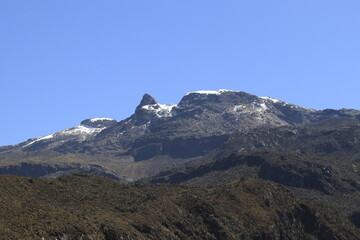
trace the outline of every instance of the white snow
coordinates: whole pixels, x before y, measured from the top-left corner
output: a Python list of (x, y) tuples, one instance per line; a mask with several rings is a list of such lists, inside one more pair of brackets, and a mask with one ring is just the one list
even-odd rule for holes
[(111, 121), (114, 119), (101, 117), (99, 118), (95, 118), (89, 119), (90, 122), (103, 121), (109, 121), (107, 120)]
[(269, 97), (259, 97), (262, 99), (272, 101), (274, 103), (280, 102), (280, 100)]
[(192, 94), (196, 93), (194, 94), (200, 94), (211, 95), (209, 94), (219, 95), (225, 92), (237, 92), (237, 91), (222, 89), (216, 91), (212, 90), (204, 90), (192, 92), (187, 93), (186, 95)]
[(268, 109), (268, 108), (265, 103), (261, 103), (257, 105), (255, 105), (259, 111), (264, 111)]
[(61, 131), (56, 133), (56, 134), (65, 135), (73, 135), (86, 134), (90, 134), (97, 133), (104, 129), (105, 128), (91, 128), (84, 126), (80, 125), (73, 128), (67, 129)]
[(232, 107), (232, 111), (235, 112), (250, 113), (255, 111), (261, 113), (261, 112), (265, 112), (268, 108), (266, 104), (264, 103), (260, 103), (256, 102), (249, 105), (244, 104), (238, 105), (236, 105)]
[(159, 104), (160, 108), (167, 111), (171, 111), (173, 107), (175, 107), (178, 105), (174, 104)]
[(234, 112), (241, 111), (247, 108), (246, 107), (245, 105), (235, 105), (233, 108), (233, 110)]
[(29, 143), (23, 146), (24, 147), (26, 147), (36, 142), (41, 141), (46, 139), (50, 139), (53, 138), (53, 134), (50, 134), (50, 135), (39, 137), (36, 138), (36, 139)]
[(38, 141), (48, 139), (53, 138), (53, 134), (51, 134), (46, 136), (40, 137), (36, 140)]
[(274, 103), (280, 103), (284, 106), (289, 106), (291, 108), (304, 109), (309, 111), (316, 112), (316, 110), (308, 108), (305, 108), (292, 104), (276, 99), (269, 97), (260, 97), (261, 99), (270, 101)]
[(62, 130), (58, 132), (45, 136), (35, 138), (34, 140), (27, 144), (22, 147), (26, 147), (29, 146), (37, 142), (45, 140), (54, 138), (56, 141), (56, 138), (69, 137), (75, 137), (79, 139), (80, 140), (84, 140), (89, 136), (93, 135), (100, 132), (101, 131), (106, 128), (93, 128), (80, 125), (69, 129)]
[(221, 94), (219, 91), (205, 90), (201, 91), (199, 91), (193, 92), (191, 93), (205, 94), (206, 95), (213, 94), (217, 95)]
[(353, 172), (357, 173), (358, 171), (358, 169), (356, 165), (354, 164), (352, 164), (353, 168)]
[(172, 116), (171, 109), (178, 105), (172, 104), (160, 104), (156, 103), (158, 104), (153, 104), (142, 106), (142, 108), (147, 110), (150, 111), (154, 112), (157, 116), (158, 117), (170, 117)]

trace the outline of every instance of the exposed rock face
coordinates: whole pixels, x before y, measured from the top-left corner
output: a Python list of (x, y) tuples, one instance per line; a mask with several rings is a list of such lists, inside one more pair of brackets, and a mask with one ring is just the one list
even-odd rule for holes
[(358, 228), (360, 228), (360, 211), (359, 211), (352, 213), (349, 218), (350, 218), (351, 222)]
[[(155, 177), (154, 181), (177, 183), (185, 182), (205, 177), (205, 182), (212, 182), (206, 176), (211, 176), (210, 173), (227, 171), (234, 168), (232, 173), (214, 179), (218, 181), (235, 179), (242, 176), (248, 176), (277, 182), (287, 186), (300, 188), (315, 189), (327, 194), (335, 191), (344, 192), (351, 192), (360, 191), (359, 159), (360, 155), (360, 121), (356, 119), (337, 118), (325, 120), (314, 124), (299, 126), (289, 126), (274, 128), (261, 128), (240, 132), (230, 136), (224, 144), (204, 158), (202, 162), (187, 165), (180, 169), (174, 169), (168, 172), (164, 172)], [(210, 162), (205, 162), (206, 158)]]
[(190, 158), (199, 156), (204, 155), (208, 153), (214, 149), (219, 146), (227, 140), (228, 136), (224, 135), (220, 135), (218, 136), (213, 136), (200, 138), (190, 137), (182, 137), (170, 139), (164, 138), (144, 138), (135, 140), (128, 152), (124, 153), (124, 155), (132, 155), (135, 161), (139, 161), (148, 159), (154, 157), (158, 155), (167, 155), (173, 158)]
[(157, 104), (157, 102), (152, 96), (148, 94), (144, 94), (144, 95), (140, 103), (137, 107), (137, 109), (144, 107), (142, 106)]

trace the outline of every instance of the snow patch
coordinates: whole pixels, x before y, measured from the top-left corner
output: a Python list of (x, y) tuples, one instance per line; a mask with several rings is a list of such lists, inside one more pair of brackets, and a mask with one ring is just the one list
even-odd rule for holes
[(95, 118), (89, 119), (90, 122), (105, 121), (112, 121), (115, 119), (101, 117), (99, 118)]
[(256, 106), (256, 110), (257, 109), (260, 111), (264, 111), (268, 109), (268, 108), (265, 103), (262, 103), (254, 105)]
[(93, 128), (80, 125), (69, 129), (62, 130), (58, 132), (45, 136), (35, 138), (34, 140), (27, 144), (22, 147), (27, 147), (37, 142), (49, 139), (60, 139), (64, 137), (75, 137), (79, 139), (77, 140), (84, 140), (88, 137), (96, 134), (100, 132), (106, 128)]
[(226, 92), (237, 92), (237, 91), (222, 89), (216, 91), (212, 90), (204, 90), (192, 92), (187, 93), (186, 95), (193, 94), (198, 94), (211, 95), (209, 94), (215, 95), (219, 95)]
[(105, 128), (92, 128), (80, 125), (81, 126), (79, 126), (72, 128), (63, 130), (55, 134), (66, 135), (73, 135), (86, 134), (90, 134), (97, 133), (104, 129)]
[(172, 104), (160, 104), (156, 103), (158, 104), (153, 104), (142, 106), (142, 109), (146, 109), (147, 110), (155, 113), (159, 118), (164, 117), (170, 117), (172, 116), (172, 112), (171, 112), (173, 108), (177, 106), (178, 105)]
[(43, 140), (50, 139), (54, 137), (53, 134), (50, 134), (50, 135), (34, 138), (36, 139), (31, 142), (23, 146), (24, 147), (26, 147), (32, 145), (32, 144)]
[(48, 139), (53, 138), (53, 134), (51, 134), (46, 136), (40, 137), (39, 138), (38, 140), (37, 138), (38, 141)]
[(241, 111), (247, 108), (245, 107), (247, 106), (241, 105), (236, 105), (233, 107), (233, 111), (236, 112)]
[(301, 109), (307, 110), (312, 112), (316, 112), (316, 110), (308, 108), (304, 108), (297, 105), (292, 104), (276, 99), (269, 97), (258, 97), (266, 101), (270, 101), (274, 103), (279, 103), (283, 105), (284, 106), (289, 106), (290, 108)]
[(264, 103), (257, 103), (257, 102), (250, 105), (243, 105), (245, 104), (239, 105), (234, 105), (236, 106), (232, 107), (232, 111), (235, 112), (249, 113), (256, 112), (260, 113), (265, 112), (268, 108), (266, 104)]
[(262, 99), (270, 101), (274, 103), (280, 102), (280, 100), (269, 97), (259, 97)]

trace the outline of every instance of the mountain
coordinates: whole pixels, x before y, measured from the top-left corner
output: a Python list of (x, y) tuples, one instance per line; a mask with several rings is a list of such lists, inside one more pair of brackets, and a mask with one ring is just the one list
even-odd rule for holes
[(67, 142), (80, 142), (94, 138), (98, 133), (107, 128), (117, 123), (116, 120), (111, 119), (107, 118), (95, 118), (91, 119), (87, 119), (81, 122), (81, 125), (68, 129), (63, 130), (49, 135), (27, 140), (27, 141), (15, 146), (11, 146), (2, 149), (6, 151), (13, 150), (35, 151), (40, 150), (51, 149), (55, 149), (60, 146)]
[[(199, 156), (214, 148), (214, 146), (204, 147), (210, 142), (205, 139), (211, 137), (216, 147), (225, 140), (224, 136), (243, 129), (250, 129), (258, 127), (272, 127), (305, 124), (333, 117), (345, 117), (360, 118), (360, 112), (353, 110), (330, 110), (318, 111), (304, 108), (271, 98), (265, 97), (259, 97), (242, 92), (223, 90), (217, 91), (206, 91), (192, 92), (185, 95), (177, 105), (157, 103), (155, 99), (146, 93), (132, 116), (117, 123), (113, 120), (108, 119), (101, 122), (97, 119), (93, 120), (99, 125), (89, 124), (90, 119), (83, 121), (81, 126), (43, 137), (22, 144), (14, 148), (26, 151), (36, 151), (50, 149), (60, 152), (85, 153), (95, 154), (107, 152), (111, 155), (125, 155), (132, 156), (135, 161), (145, 160), (158, 155), (169, 155), (176, 158), (186, 158)], [(192, 144), (193, 152), (182, 151), (176, 152), (171, 148), (176, 144), (179, 148), (179, 142), (185, 146), (193, 138), (197, 143), (199, 138), (204, 138), (207, 144), (200, 144), (199, 148)], [(171, 144), (172, 140), (176, 142)]]
[[(308, 109), (268, 97), (258, 97), (241, 91), (221, 90), (217, 91), (203, 91), (191, 92), (185, 95), (178, 104), (159, 104), (150, 94), (145, 94), (135, 110), (134, 114), (127, 118), (118, 122), (107, 118), (95, 118), (82, 121), (80, 126), (65, 130), (46, 136), (40, 137), (12, 146), (7, 146), (0, 148), (4, 167), (13, 164), (20, 165), (23, 161), (28, 162), (45, 163), (39, 159), (46, 157), (45, 164), (49, 163), (53, 164), (62, 163), (95, 164), (114, 172), (123, 178), (136, 179), (153, 175), (163, 170), (203, 157), (219, 148), (238, 132), (239, 138), (246, 139), (242, 142), (249, 142), (245, 133), (250, 134), (255, 131), (265, 131), (285, 127), (294, 127), (303, 126), (329, 119), (339, 118), (354, 119), (360, 119), (360, 111), (348, 109), (332, 110), (318, 110)], [(259, 148), (259, 141), (249, 149), (253, 150)], [(260, 138), (267, 139), (266, 134)], [(273, 141), (268, 136), (268, 142)], [(245, 144), (240, 148), (244, 148)]]
[[(24, 177), (0, 176), (0, 189), (2, 196), (0, 207), (0, 233), (12, 239), (32, 238), (93, 239), (256, 239), (278, 240), (293, 239), (359, 239), (360, 217), (360, 111), (352, 109), (330, 109), (320, 110), (308, 109), (268, 97), (260, 97), (239, 91), (220, 90), (191, 92), (185, 95), (178, 104), (160, 104), (150, 94), (145, 94), (131, 116), (120, 121), (107, 118), (86, 119), (78, 126), (11, 146), (0, 147), (0, 174), (18, 175)], [(55, 219), (52, 223), (46, 222), (46, 218)], [(14, 207), (8, 207), (14, 202), (19, 203)], [(32, 177), (50, 178), (37, 179)], [(108, 179), (127, 184), (117, 183)]]

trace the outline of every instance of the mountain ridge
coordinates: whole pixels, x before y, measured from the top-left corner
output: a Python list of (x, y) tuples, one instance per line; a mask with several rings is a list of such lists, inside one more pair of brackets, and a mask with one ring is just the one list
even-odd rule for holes
[[(129, 149), (132, 142), (140, 136), (165, 134), (170, 135), (201, 136), (222, 135), (231, 133), (240, 128), (251, 128), (260, 126), (269, 127), (288, 125), (296, 125), (313, 122), (332, 117), (344, 116), (360, 118), (360, 111), (349, 109), (332, 110), (328, 109), (322, 110), (316, 110), (304, 108), (275, 99), (267, 97), (259, 97), (240, 91), (220, 90), (218, 91), (199, 91), (186, 93), (178, 104), (159, 104), (150, 94), (145, 94), (133, 115), (119, 122), (112, 119), (98, 118), (96, 126), (89, 119), (82, 121), (80, 126), (58, 132), (47, 136), (39, 137), (11, 147), (12, 150), (22, 150), (29, 151), (49, 149), (61, 150), (61, 144), (73, 142), (77, 145), (82, 142), (86, 142), (94, 139), (100, 146), (104, 140), (108, 147), (109, 138), (118, 140), (117, 148), (121, 148), (124, 152)], [(48, 147), (42, 145), (53, 138), (53, 134), (61, 136), (59, 143)], [(78, 134), (68, 134), (72, 132), (78, 132)], [(81, 151), (75, 147), (74, 151)], [(67, 147), (65, 151), (71, 151)]]
[[(86, 163), (99, 164), (106, 169), (116, 169), (122, 178), (136, 179), (154, 175), (168, 168), (175, 167), (198, 158), (202, 158), (219, 148), (237, 133), (243, 134), (247, 131), (251, 132), (257, 129), (273, 129), (284, 127), (290, 127), (305, 126), (328, 119), (344, 118), (349, 119), (360, 119), (360, 111), (351, 109), (330, 110), (332, 109), (318, 110), (304, 108), (269, 97), (259, 97), (245, 92), (228, 90), (220, 90), (216, 91), (203, 91), (189, 92), (176, 104), (159, 104), (150, 94), (145, 94), (131, 116), (120, 121), (107, 118), (84, 119), (79, 126), (45, 136), (31, 139), (17, 145), (0, 147), (0, 154), (8, 163), (12, 152), (18, 152), (23, 156), (32, 156), (22, 158), (23, 161), (37, 162), (41, 155), (47, 155), (46, 151), (53, 151), (65, 155), (69, 162), (79, 162), (73, 158), (85, 159)], [(53, 159), (49, 158), (49, 162), (56, 163), (60, 159), (57, 157)], [(260, 147), (259, 143), (251, 145), (255, 148)], [(10, 164), (20, 164), (18, 161)], [(262, 138), (267, 138), (264, 134)], [(100, 161), (95, 159), (105, 159)]]

